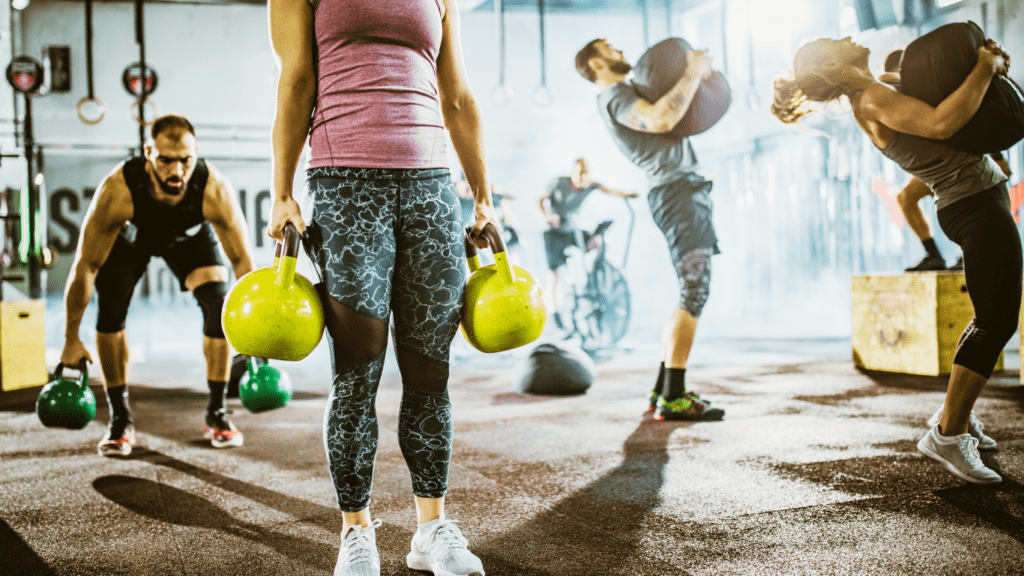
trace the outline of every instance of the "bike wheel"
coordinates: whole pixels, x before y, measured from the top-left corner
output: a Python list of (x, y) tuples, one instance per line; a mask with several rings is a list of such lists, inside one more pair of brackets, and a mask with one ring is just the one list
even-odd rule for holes
[(598, 338), (603, 346), (611, 346), (618, 342), (625, 334), (628, 328), (631, 310), (628, 284), (620, 271), (605, 261), (604, 263), (593, 270), (594, 287), (595, 291), (593, 317)]

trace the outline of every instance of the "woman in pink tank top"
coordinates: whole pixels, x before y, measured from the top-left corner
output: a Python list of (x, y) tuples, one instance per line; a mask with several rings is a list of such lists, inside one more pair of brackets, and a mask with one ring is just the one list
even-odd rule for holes
[[(456, 0), (269, 0), (270, 36), (280, 69), (273, 134), (273, 204), (268, 233), (279, 240), (288, 222), (302, 232), (308, 253), (319, 270), (332, 356), (333, 382), (323, 428), (329, 467), (344, 522), (335, 576), (378, 576), (381, 568), (374, 534), (381, 521), (372, 519), (368, 505), (379, 433), (374, 403), (386, 351), (389, 320), (393, 320), (394, 351), (402, 374), (403, 394), (398, 420), (398, 440), (410, 472), (419, 525), (412, 539), (407, 566), (445, 576), (485, 576), (481, 560), (469, 551), (466, 538), (443, 513), (452, 448), (451, 409), (447, 391), (450, 343), (457, 332), (465, 282), (461, 207), (446, 162), (447, 133), (474, 193), (473, 243), (486, 247), (481, 231), (486, 224), (497, 225), (485, 169), (480, 117), (465, 75)], [(306, 191), (314, 208), (303, 218), (291, 189), (298, 160), (308, 137), (310, 147), (306, 170)]]

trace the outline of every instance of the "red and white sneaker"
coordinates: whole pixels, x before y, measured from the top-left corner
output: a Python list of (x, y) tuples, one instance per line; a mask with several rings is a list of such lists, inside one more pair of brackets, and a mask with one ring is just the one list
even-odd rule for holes
[(125, 457), (131, 454), (132, 448), (135, 443), (135, 433), (133, 423), (127, 419), (113, 418), (108, 424), (107, 432), (98, 445), (98, 453), (103, 456), (111, 457), (116, 456)]
[(220, 410), (213, 413), (208, 413), (206, 417), (206, 424), (204, 428), (204, 438), (210, 440), (213, 447), (217, 448), (238, 447), (243, 445), (244, 441), (244, 436), (227, 417), (227, 410)]

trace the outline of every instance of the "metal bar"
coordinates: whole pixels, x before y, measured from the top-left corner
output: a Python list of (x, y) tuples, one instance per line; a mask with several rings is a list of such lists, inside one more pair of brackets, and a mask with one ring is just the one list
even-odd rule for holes
[(506, 46), (504, 14), (504, 4), (503, 0), (495, 0), (495, 11), (498, 36), (499, 64), (499, 84), (503, 89), (505, 85), (506, 67), (506, 54), (505, 50)]
[(85, 0), (85, 22), (86, 62), (87, 82), (88, 98), (94, 99), (93, 64), (93, 55), (92, 51), (93, 45), (93, 24), (92, 19), (93, 11), (92, 0)]
[(544, 5), (544, 0), (538, 0), (539, 28), (540, 41), (541, 71), (541, 86), (546, 87), (546, 63), (545, 40), (545, 28)]
[(650, 48), (649, 35), (649, 9), (647, 0), (639, 0), (641, 7), (643, 34), (643, 39), (645, 48)]
[(141, 94), (138, 101), (139, 133), (139, 149), (140, 155), (144, 155), (146, 139), (145, 108), (145, 104), (148, 93), (147, 90), (147, 70), (145, 56), (144, 13), (144, 0), (134, 0), (135, 11), (136, 39), (139, 46), (140, 74), (141, 78), (140, 91)]
[(28, 290), (30, 298), (37, 299), (42, 297), (41, 278), (41, 268), (37, 256), (41, 247), (36, 245), (37, 214), (39, 209), (39, 197), (34, 178), (36, 173), (35, 166), (35, 148), (32, 117), (32, 98), (27, 93), (24, 97), (25, 105), (25, 115), (23, 123), (24, 131), (24, 154), (27, 164), (27, 171), (28, 207), (20, 207), (20, 211), (28, 213), (28, 256), (27, 261)]

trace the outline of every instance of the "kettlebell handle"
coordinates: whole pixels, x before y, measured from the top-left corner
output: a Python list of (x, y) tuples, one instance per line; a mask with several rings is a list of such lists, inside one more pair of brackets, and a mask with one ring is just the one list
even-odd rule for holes
[[(501, 233), (493, 224), (488, 223), (483, 229), (482, 234), (488, 242), (488, 244), (493, 254), (497, 255), (499, 253), (505, 252), (507, 248)], [(465, 241), (464, 240), (466, 257), (470, 258), (477, 255), (478, 250), (475, 244), (471, 241), (472, 227), (467, 227)]]
[(280, 258), (282, 254), (283, 250), (283, 241), (280, 240), (276, 241), (274, 253), (273, 258), (273, 267), (276, 268), (279, 264)]
[[(85, 358), (81, 359), (77, 368), (80, 373), (78, 380), (80, 385), (84, 387), (88, 381), (87, 362)], [(58, 363), (55, 368), (53, 379), (58, 380), (62, 378), (62, 374), (65, 367), (62, 363)]]
[(290, 223), (286, 223), (283, 230), (284, 238), (283, 242), (279, 243), (280, 251), (280, 257), (275, 256), (277, 267), (279, 286), (283, 289), (291, 286), (294, 281), (296, 262), (298, 254), (300, 239), (297, 229)]
[(287, 257), (297, 258), (300, 244), (300, 235), (294, 225), (289, 222), (285, 224), (284, 231), (284, 240), (280, 256)]
[[(507, 259), (506, 246), (500, 230), (494, 225), (489, 223), (483, 229), (482, 234), (485, 238), (494, 256), (497, 269), (500, 276), (508, 285), (515, 282), (516, 277), (511, 265)], [(478, 251), (475, 245), (471, 242), (472, 228), (468, 228), (464, 244), (471, 274), (475, 272), (479, 267)]]
[(260, 366), (268, 364), (268, 359), (264, 358), (258, 358), (251, 355), (246, 362), (247, 366), (247, 371), (250, 376), (250, 378), (254, 377)]

